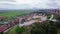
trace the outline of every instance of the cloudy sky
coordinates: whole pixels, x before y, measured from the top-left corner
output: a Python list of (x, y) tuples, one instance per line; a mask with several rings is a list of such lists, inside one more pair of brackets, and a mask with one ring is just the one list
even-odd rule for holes
[(39, 9), (37, 8), (42, 9), (49, 9), (54, 8), (52, 9), (56, 8), (60, 9), (60, 0), (0, 0), (0, 9), (37, 9), (35, 8)]

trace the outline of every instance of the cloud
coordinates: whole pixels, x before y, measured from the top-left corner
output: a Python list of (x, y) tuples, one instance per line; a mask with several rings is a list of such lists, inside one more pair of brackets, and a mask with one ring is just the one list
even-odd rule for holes
[(15, 0), (0, 0), (0, 1), (4, 1), (15, 2)]
[(51, 7), (59, 8), (60, 10), (60, 0), (49, 0), (46, 4)]
[(60, 0), (0, 0), (0, 8), (5, 9), (28, 9), (26, 8), (31, 9), (35, 9), (33, 8), (42, 9), (48, 9), (55, 8), (59, 8), (60, 10)]

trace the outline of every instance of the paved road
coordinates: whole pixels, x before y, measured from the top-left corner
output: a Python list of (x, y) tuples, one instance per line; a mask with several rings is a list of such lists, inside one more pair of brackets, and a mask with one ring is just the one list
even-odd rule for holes
[[(19, 26), (25, 26), (30, 25), (38, 21), (39, 20), (31, 20), (27, 22), (24, 22), (22, 25), (20, 22)], [(41, 16), (34, 16), (31, 18), (41, 18), (41, 21), (40, 22), (47, 20), (47, 19), (46, 15), (45, 17)]]
[(30, 25), (38, 21), (36, 20), (32, 20), (30, 21), (22, 23), (24, 24), (19, 24), (19, 26), (25, 26)]

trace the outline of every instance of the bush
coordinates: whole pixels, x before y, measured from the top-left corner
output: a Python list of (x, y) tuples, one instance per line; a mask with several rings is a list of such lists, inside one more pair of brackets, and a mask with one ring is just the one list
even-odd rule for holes
[(39, 24), (35, 24), (34, 28), (33, 26), (30, 32), (32, 34), (57, 34), (57, 29), (54, 25), (52, 21), (49, 23), (45, 24), (39, 23), (41, 24), (37, 23)]
[(16, 31), (17, 34), (22, 34), (25, 30), (26, 32), (26, 28), (25, 27), (21, 27), (17, 26)]
[(45, 34), (45, 29), (44, 29), (42, 24), (35, 24), (35, 26), (31, 29), (30, 34)]

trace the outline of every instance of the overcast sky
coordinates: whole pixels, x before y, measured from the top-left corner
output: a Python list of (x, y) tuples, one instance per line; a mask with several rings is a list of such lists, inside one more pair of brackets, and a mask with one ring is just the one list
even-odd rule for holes
[(49, 9), (54, 8), (52, 9), (56, 8), (60, 9), (60, 0), (0, 0), (0, 9), (33, 9), (37, 8), (42, 9)]

